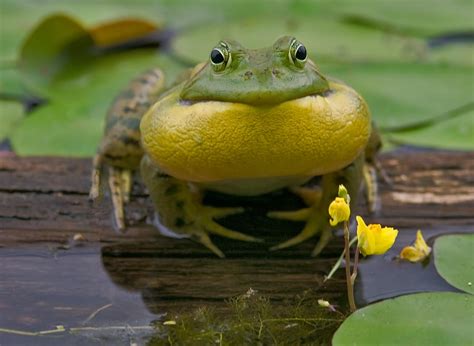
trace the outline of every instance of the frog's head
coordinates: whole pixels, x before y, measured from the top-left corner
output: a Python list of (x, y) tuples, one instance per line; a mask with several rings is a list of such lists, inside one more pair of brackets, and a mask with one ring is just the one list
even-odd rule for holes
[(214, 101), (235, 102), (255, 105), (276, 104), (310, 95), (321, 93), (329, 89), (327, 80), (320, 74), (315, 65), (307, 56), (307, 51), (304, 45), (293, 37), (285, 36), (278, 39), (272, 47), (253, 50), (247, 49), (235, 41), (229, 40), (219, 42), (211, 51), (208, 62), (200, 66), (195, 74), (184, 86), (180, 96), (182, 100), (199, 101)]
[(282, 37), (270, 48), (255, 50), (246, 50), (236, 42), (224, 41), (211, 50), (209, 61), (197, 66), (186, 80), (176, 85), (161, 97), (141, 119), (142, 146), (151, 159), (165, 172), (179, 179), (196, 182), (208, 182), (315, 176), (338, 170), (350, 164), (361, 154), (367, 143), (371, 130), (369, 111), (365, 102), (355, 91), (343, 83), (323, 77), (308, 58), (305, 47), (293, 37)]

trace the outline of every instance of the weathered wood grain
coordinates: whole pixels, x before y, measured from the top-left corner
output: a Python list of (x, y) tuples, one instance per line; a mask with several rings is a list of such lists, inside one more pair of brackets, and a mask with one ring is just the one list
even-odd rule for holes
[[(340, 274), (328, 283), (323, 283), (323, 276), (328, 272), (342, 248), (341, 238), (335, 238), (317, 260), (309, 257), (315, 239), (285, 251), (269, 252), (267, 248), (299, 231), (301, 224), (267, 219), (264, 214), (271, 209), (291, 209), (302, 205), (301, 201), (286, 190), (256, 199), (230, 199), (214, 193), (206, 197), (209, 204), (246, 205), (246, 214), (228, 217), (221, 223), (264, 238), (265, 244), (251, 244), (216, 238), (216, 242), (228, 256), (223, 260), (216, 258), (200, 245), (188, 240), (180, 240), (162, 237), (147, 221), (153, 210), (140, 183), (134, 185), (132, 202), (126, 207), (130, 226), (126, 234), (116, 234), (111, 227), (110, 207), (107, 198), (96, 205), (90, 205), (88, 199), (90, 160), (40, 157), (32, 158), (0, 157), (0, 311), (0, 327), (31, 329), (47, 328), (62, 323), (72, 326), (82, 323), (93, 311), (106, 303), (114, 306), (95, 317), (94, 323), (142, 323), (163, 312), (185, 309), (205, 303), (222, 309), (224, 299), (243, 293), (250, 287), (270, 296), (275, 301), (284, 300), (309, 289), (322, 298), (338, 302), (344, 295), (344, 283)], [(405, 229), (441, 227), (474, 231), (474, 152), (414, 151), (383, 154), (380, 161), (392, 184), (380, 183), (382, 208), (378, 215), (367, 216), (368, 220)], [(80, 233), (86, 241), (74, 242), (72, 237)], [(365, 206), (362, 200), (357, 211), (366, 216)]]

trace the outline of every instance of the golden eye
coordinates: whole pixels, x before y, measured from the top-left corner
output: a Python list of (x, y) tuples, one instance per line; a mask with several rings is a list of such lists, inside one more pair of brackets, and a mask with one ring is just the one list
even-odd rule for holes
[(295, 39), (291, 42), (289, 50), (289, 58), (291, 62), (295, 65), (299, 67), (303, 67), (304, 66), (307, 59), (307, 51), (305, 46), (301, 43)]
[(225, 42), (220, 42), (220, 43), (217, 47), (213, 48), (210, 54), (210, 61), (214, 70), (217, 72), (223, 71), (229, 64), (231, 59), (231, 56), (228, 50), (227, 45)]

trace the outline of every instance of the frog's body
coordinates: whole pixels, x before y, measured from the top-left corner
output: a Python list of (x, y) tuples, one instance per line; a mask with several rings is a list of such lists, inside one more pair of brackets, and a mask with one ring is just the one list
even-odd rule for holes
[[(300, 234), (274, 249), (292, 246), (320, 232), (321, 239), (314, 253), (318, 253), (328, 240), (331, 233), (326, 209), (337, 192), (337, 185), (344, 182), (355, 201), (364, 173), (365, 150), (374, 146), (368, 139), (377, 137), (372, 130), (367, 104), (354, 90), (340, 82), (325, 78), (306, 56), (306, 48), (292, 37), (282, 37), (270, 48), (248, 51), (234, 41), (221, 42), (212, 50), (209, 62), (198, 65), (173, 86), (164, 92), (163, 77), (159, 71), (152, 71), (136, 79), (113, 105), (107, 119), (105, 135), (95, 161), (91, 197), (97, 196), (101, 164), (105, 161), (109, 166), (109, 185), (112, 192), (117, 226), (124, 229), (125, 223), (122, 205), (128, 198), (131, 171), (137, 169), (137, 163), (141, 158), (141, 173), (155, 206), (158, 229), (193, 236), (220, 256), (224, 255), (210, 240), (208, 233), (249, 241), (259, 241), (254, 237), (226, 229), (213, 219), (243, 211), (241, 208), (214, 208), (201, 205), (201, 191), (213, 190), (233, 195), (254, 196), (289, 187), (304, 199), (309, 208), (293, 212), (272, 212), (268, 216), (296, 220), (306, 220), (306, 226)], [(323, 175), (322, 190), (310, 190), (300, 186), (316, 175)]]

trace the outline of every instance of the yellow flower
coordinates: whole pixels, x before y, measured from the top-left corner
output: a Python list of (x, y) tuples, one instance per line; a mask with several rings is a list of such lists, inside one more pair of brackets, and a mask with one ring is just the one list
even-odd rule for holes
[(417, 262), (422, 261), (429, 256), (431, 252), (431, 248), (427, 245), (424, 239), (420, 230), (417, 231), (416, 239), (413, 246), (405, 246), (400, 253), (400, 258), (413, 262)]
[(360, 216), (356, 216), (357, 224), (357, 230), (358, 246), (361, 252), (364, 256), (371, 255), (379, 255), (388, 251), (393, 245), (398, 234), (398, 230), (391, 227), (383, 227), (379, 224), (371, 224), (367, 226), (364, 221)]
[(328, 209), (330, 217), (331, 217), (330, 221), (330, 225), (332, 226), (336, 226), (337, 224), (341, 222), (348, 221), (350, 216), (350, 208), (348, 204), (344, 198), (340, 197), (336, 197), (333, 202), (329, 205), (329, 209)]

